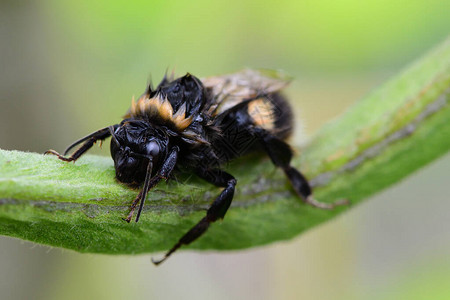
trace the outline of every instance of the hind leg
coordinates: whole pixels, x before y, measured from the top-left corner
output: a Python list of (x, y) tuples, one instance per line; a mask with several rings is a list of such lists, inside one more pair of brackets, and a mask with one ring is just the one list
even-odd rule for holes
[(292, 151), (289, 145), (282, 140), (272, 135), (265, 130), (259, 128), (255, 130), (256, 136), (273, 162), (276, 166), (282, 168), (291, 183), (291, 184), (295, 191), (305, 203), (309, 204), (309, 205), (323, 209), (332, 209), (337, 206), (349, 204), (348, 200), (340, 200), (333, 203), (324, 203), (313, 198), (311, 186), (303, 174), (293, 167), (290, 164), (292, 156)]

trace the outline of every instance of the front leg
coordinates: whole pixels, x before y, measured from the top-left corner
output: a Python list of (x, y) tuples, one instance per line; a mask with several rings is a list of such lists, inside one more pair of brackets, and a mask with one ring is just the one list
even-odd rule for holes
[[(68, 162), (75, 161), (82, 155), (92, 147), (98, 140), (102, 141), (107, 138), (112, 134), (113, 130), (118, 125), (112, 125), (114, 126), (107, 127), (99, 130), (86, 136), (70, 145), (65, 151), (63, 156), (54, 150), (51, 149), (45, 152), (44, 155), (49, 154), (55, 155), (61, 160)], [(69, 158), (64, 156), (74, 147), (81, 143), (83, 143), (81, 147), (74, 152)]]
[(207, 211), (206, 216), (202, 219), (183, 236), (165, 255), (161, 260), (151, 260), (156, 265), (158, 265), (164, 261), (174, 252), (183, 245), (187, 245), (199, 238), (209, 227), (209, 225), (219, 219), (223, 219), (232, 201), (234, 194), (236, 183), (236, 179), (231, 175), (218, 169), (207, 170), (203, 169), (198, 169), (197, 174), (198, 176), (219, 187), (224, 187), (224, 189), (214, 201)]

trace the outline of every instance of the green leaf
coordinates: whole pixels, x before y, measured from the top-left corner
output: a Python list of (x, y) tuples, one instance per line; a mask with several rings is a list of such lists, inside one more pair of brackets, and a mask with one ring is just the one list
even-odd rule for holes
[[(139, 223), (126, 223), (120, 219), (127, 215), (128, 207), (138, 192), (116, 182), (114, 178), (114, 168), (111, 158), (86, 155), (73, 164), (63, 162), (52, 156), (44, 156), (39, 154), (0, 150), (0, 234), (16, 237), (44, 244), (86, 252), (116, 254), (129, 254), (167, 250), (190, 228), (203, 217), (210, 202), (221, 190), (195, 178), (181, 177), (167, 184), (161, 183), (150, 194)], [(356, 204), (403, 178), (450, 150), (450, 139), (450, 40), (442, 44), (400, 75), (355, 105), (337, 120), (325, 126), (311, 141), (294, 162), (315, 184), (315, 197), (325, 202), (345, 198)], [(234, 201), (224, 221), (213, 224), (207, 233), (188, 247), (199, 249), (239, 249), (291, 238), (306, 230), (332, 218), (353, 206), (340, 207), (330, 211), (317, 209), (304, 204), (294, 194), (282, 172), (274, 168), (267, 158), (255, 155), (240, 159), (229, 166), (228, 171), (236, 176), (238, 183)]]

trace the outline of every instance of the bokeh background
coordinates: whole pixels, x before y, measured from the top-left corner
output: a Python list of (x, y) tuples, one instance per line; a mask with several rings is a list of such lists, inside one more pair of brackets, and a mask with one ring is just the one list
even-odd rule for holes
[[(450, 32), (450, 2), (445, 0), (365, 1), (352, 0), (332, 1), (128, 1), (55, 0), (28, 1), (2, 0), (0, 4), (0, 148), (42, 152), (51, 147), (60, 151), (75, 139), (106, 125), (116, 123), (127, 109), (132, 95), (140, 95), (151, 76), (157, 83), (167, 69), (183, 74), (188, 71), (200, 77), (231, 72), (247, 67), (281, 69), (294, 76), (295, 80), (286, 91), (301, 122), (293, 141), (298, 144), (328, 121), (446, 38)], [(6, 237), (0, 237), (0, 299), (7, 299), (124, 299), (388, 299), (450, 299), (450, 221), (449, 184), (450, 156), (446, 155), (402, 182), (365, 202), (339, 217), (292, 240), (249, 250), (232, 252), (179, 252), (158, 269), (152, 266), (149, 256), (117, 256), (83, 255), (70, 251), (42, 246)], [(92, 153), (110, 155), (106, 146), (103, 151), (96, 149)]]

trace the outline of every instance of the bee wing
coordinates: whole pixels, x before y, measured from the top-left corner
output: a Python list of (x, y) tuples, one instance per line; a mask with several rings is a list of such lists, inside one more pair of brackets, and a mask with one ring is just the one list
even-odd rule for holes
[(211, 115), (216, 115), (222, 113), (244, 101), (263, 95), (273, 93), (283, 88), (288, 85), (292, 78), (285, 74), (279, 71), (267, 70), (258, 70), (246, 69), (236, 73), (219, 76), (208, 77), (201, 80), (206, 89), (210, 91), (213, 96), (208, 111)]

